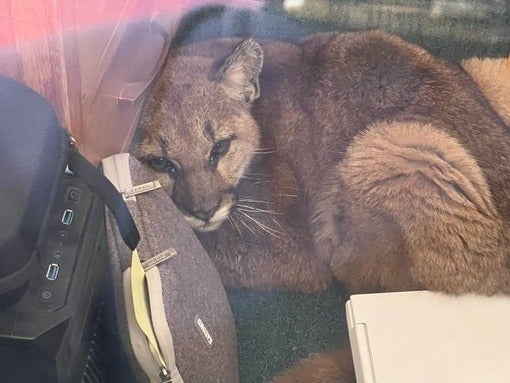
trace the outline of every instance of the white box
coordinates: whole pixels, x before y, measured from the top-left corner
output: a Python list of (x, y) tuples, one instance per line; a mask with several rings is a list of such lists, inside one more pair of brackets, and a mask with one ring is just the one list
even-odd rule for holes
[(358, 383), (510, 383), (510, 296), (487, 297), (471, 295), (453, 296), (425, 291), (412, 292), (353, 295), (346, 305), (349, 334)]

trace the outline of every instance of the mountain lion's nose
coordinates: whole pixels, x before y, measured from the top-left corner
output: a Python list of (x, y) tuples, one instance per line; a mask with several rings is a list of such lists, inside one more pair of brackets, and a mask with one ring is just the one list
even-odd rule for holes
[(214, 208), (207, 211), (196, 211), (192, 212), (192, 215), (206, 222), (213, 216), (217, 209), (217, 207), (214, 207)]

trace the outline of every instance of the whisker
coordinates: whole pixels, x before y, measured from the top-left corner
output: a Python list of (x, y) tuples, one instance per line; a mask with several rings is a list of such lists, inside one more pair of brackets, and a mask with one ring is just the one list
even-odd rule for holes
[(262, 185), (267, 184), (274, 183), (274, 181), (270, 180), (261, 180), (254, 182), (253, 185)]
[(246, 224), (242, 218), (242, 217), (237, 215), (237, 219), (238, 218), (240, 223), (250, 231), (248, 232), (251, 232), (257, 239), (258, 237), (258, 235)]
[(283, 234), (287, 234), (287, 233), (281, 224), (274, 218), (272, 218), (272, 221), (282, 230)]
[(242, 208), (238, 210), (244, 211), (242, 210), (246, 211), (246, 210), (259, 213), (264, 213), (277, 215), (281, 215), (281, 213), (271, 210), (262, 209), (255, 207), (247, 205), (237, 204), (236, 206)]
[(240, 202), (256, 203), (265, 204), (273, 204), (273, 202), (267, 201), (258, 200), (249, 198), (245, 198), (241, 197), (239, 199)]
[(283, 239), (281, 237), (276, 234), (286, 234), (280, 232), (261, 223), (261, 222), (250, 216), (244, 212), (239, 212), (242, 214), (259, 226), (260, 228), (269, 234), (279, 239)]
[(255, 155), (264, 155), (273, 154), (279, 151), (279, 149), (275, 149), (273, 150), (255, 150), (251, 152)]
[(244, 242), (244, 239), (240, 229), (236, 223), (235, 222), (233, 217), (229, 215), (228, 220), (231, 224), (236, 229), (239, 234), (242, 241)]

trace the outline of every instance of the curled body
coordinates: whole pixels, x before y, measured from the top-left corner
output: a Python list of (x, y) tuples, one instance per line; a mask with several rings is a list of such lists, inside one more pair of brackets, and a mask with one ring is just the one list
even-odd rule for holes
[[(159, 172), (169, 194), (199, 235), (217, 267), (226, 286), (291, 289), (306, 292), (321, 291), (337, 278), (352, 293), (429, 289), (455, 294), (470, 292), (489, 294), (510, 293), (510, 131), (505, 88), (493, 97), (482, 94), (483, 80), (439, 59), (397, 37), (380, 32), (318, 33), (296, 44), (269, 41), (211, 40), (175, 50), (144, 109), (133, 153)], [(331, 372), (331, 380), (309, 376), (307, 382), (346, 382), (351, 369), (341, 362), (342, 371)], [(315, 356), (298, 367), (309, 371), (336, 358), (328, 354), (323, 360)], [(294, 381), (290, 374), (277, 382)]]

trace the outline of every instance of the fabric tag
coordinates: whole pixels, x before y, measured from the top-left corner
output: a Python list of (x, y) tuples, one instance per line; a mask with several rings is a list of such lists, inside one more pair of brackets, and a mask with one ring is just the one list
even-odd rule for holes
[(155, 266), (159, 265), (160, 263), (164, 262), (177, 254), (177, 252), (174, 248), (170, 248), (149, 259), (145, 260), (142, 264), (143, 269), (146, 271), (150, 269)]
[(158, 180), (146, 183), (129, 188), (127, 188), (122, 191), (122, 195), (123, 195), (125, 199), (132, 197), (155, 190), (161, 188), (161, 184)]

